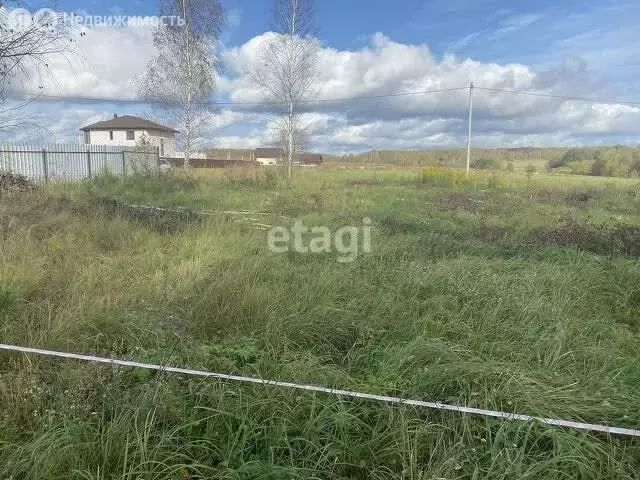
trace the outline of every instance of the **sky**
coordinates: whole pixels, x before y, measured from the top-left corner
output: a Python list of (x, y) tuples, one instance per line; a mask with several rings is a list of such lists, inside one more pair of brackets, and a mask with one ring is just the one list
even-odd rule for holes
[[(396, 0), (388, 3), (365, 0), (316, 0), (317, 37), (322, 42), (316, 100), (412, 93), (466, 87), (474, 81), (473, 145), (480, 147), (571, 146), (590, 144), (640, 144), (640, 3), (636, 0), (539, 0), (535, 2), (508, 0)], [(13, 88), (62, 98), (41, 98), (18, 111), (44, 129), (26, 128), (0, 132), (0, 142), (32, 143), (77, 142), (80, 127), (119, 113), (155, 117), (159, 112), (141, 101), (134, 86), (154, 52), (151, 27), (112, 26), (86, 28), (86, 35), (76, 38), (79, 57), (51, 59), (50, 72), (21, 83)], [(466, 146), (468, 89), (370, 99), (323, 102), (308, 107), (302, 117), (309, 139), (309, 149), (322, 152), (348, 153), (374, 149), (428, 149)], [(228, 14), (228, 24), (217, 47), (225, 69), (218, 80), (217, 101), (222, 103), (213, 119), (200, 133), (200, 147), (251, 148), (273, 144), (272, 127), (276, 119), (263, 109), (241, 103), (260, 101), (260, 94), (248, 83), (245, 71), (258, 60), (256, 53), (270, 26), (271, 0), (222, 0)], [(27, 6), (32, 12), (42, 7), (84, 15), (155, 15), (158, 7), (151, 1), (94, 0), (29, 1)], [(516, 95), (492, 91), (485, 88), (605, 100), (613, 102), (566, 100), (553, 97)], [(80, 102), (73, 97), (95, 99)], [(639, 102), (635, 106), (615, 102)]]

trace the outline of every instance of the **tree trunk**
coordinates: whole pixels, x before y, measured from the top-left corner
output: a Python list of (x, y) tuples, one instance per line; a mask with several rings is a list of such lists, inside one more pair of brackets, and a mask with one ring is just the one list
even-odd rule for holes
[(191, 121), (188, 113), (185, 117), (185, 121), (184, 154), (184, 168), (190, 168), (191, 144)]
[(288, 180), (291, 181), (292, 177), (292, 172), (294, 157), (294, 127), (293, 123), (294, 117), (294, 109), (293, 102), (289, 102), (288, 125), (288, 159), (287, 172)]
[[(288, 93), (290, 97), (289, 99), (288, 138), (288, 142), (289, 146), (288, 151), (288, 181), (291, 182), (294, 157), (294, 105), (292, 95), (293, 93), (290, 88)], [(290, 48), (293, 49), (293, 38), (296, 34), (296, 17), (298, 9), (297, 0), (292, 0), (292, 12), (290, 37)], [(289, 61), (290, 73), (290, 79), (293, 79), (293, 73), (292, 69), (293, 65), (291, 61), (293, 57), (293, 52), (290, 52)]]
[[(191, 49), (191, 38), (190, 23), (185, 24), (186, 34), (185, 38), (186, 44), (187, 88), (185, 124), (186, 137), (185, 148), (185, 156), (184, 167), (189, 169), (192, 144), (192, 109), (193, 105), (192, 90), (193, 82), (194, 80), (192, 70), (193, 53)], [(186, 10), (187, 2), (183, 1), (182, 5), (184, 18), (187, 18), (187, 12)]]

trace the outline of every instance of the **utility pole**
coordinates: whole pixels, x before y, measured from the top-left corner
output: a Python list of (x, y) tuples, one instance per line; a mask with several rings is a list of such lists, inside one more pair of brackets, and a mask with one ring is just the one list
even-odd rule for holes
[(473, 82), (470, 82), (469, 93), (468, 116), (468, 137), (467, 152), (466, 169), (467, 177), (470, 173), (471, 149), (472, 122), (473, 102)]

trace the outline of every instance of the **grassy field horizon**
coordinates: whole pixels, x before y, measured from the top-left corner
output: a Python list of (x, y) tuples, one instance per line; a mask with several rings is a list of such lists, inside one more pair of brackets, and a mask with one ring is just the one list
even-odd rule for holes
[[(436, 167), (366, 169), (334, 166), (297, 172), (290, 187), (268, 169), (226, 169), (153, 176), (102, 177), (74, 185), (48, 185), (28, 194), (14, 194), (0, 199), (0, 340), (8, 343), (295, 382), (638, 429), (640, 405), (640, 181), (632, 179), (513, 173), (464, 172)], [(406, 479), (639, 478), (640, 442), (636, 439), (521, 422), (508, 421), (289, 390), (12, 353), (0, 352), (0, 479), (242, 479), (249, 478)], [(292, 228), (296, 221), (335, 232), (347, 225), (361, 230), (364, 218), (371, 219), (371, 252), (359, 250), (352, 262), (338, 262), (335, 248), (322, 253), (270, 252), (267, 235), (270, 227)], [(186, 210), (177, 212), (138, 208), (134, 204)]]

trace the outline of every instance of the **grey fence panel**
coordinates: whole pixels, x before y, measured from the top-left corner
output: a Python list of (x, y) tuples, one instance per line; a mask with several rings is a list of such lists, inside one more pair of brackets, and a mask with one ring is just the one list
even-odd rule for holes
[(48, 145), (44, 148), (47, 152), (48, 172), (48, 177), (49, 181), (71, 180), (79, 180), (88, 177), (86, 165), (83, 165), (82, 160), (83, 152), (78, 149), (76, 145)]
[(93, 177), (105, 172), (118, 175), (133, 171), (138, 167), (151, 168), (157, 168), (158, 148), (153, 146), (145, 147), (121, 147), (117, 146), (52, 144), (46, 145), (21, 145), (1, 144), (0, 149), (0, 170), (11, 171), (23, 175), (33, 182), (54, 181), (77, 181)]
[(41, 181), (45, 180), (45, 174), (44, 159), (42, 150), (35, 146), (0, 145), (0, 170), (12, 171), (23, 175), (33, 181)]

